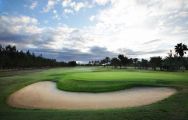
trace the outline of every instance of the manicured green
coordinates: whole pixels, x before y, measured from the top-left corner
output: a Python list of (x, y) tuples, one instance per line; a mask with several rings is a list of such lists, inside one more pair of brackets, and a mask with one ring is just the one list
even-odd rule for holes
[[(74, 68), (58, 68), (54, 69), (21, 71), (12, 73), (13, 72), (0, 72), (0, 120), (187, 120), (188, 116), (188, 71), (182, 72), (169, 72), (149, 71), (120, 69), (116, 69), (97, 67), (76, 67)], [(129, 87), (136, 86), (154, 85), (155, 86), (168, 86), (178, 88), (178, 93), (164, 100), (154, 104), (140, 107), (124, 109), (97, 110), (83, 110), (85, 111), (77, 110), (45, 110), (33, 109), (33, 110), (13, 108), (9, 107), (6, 103), (6, 100), (9, 95), (15, 91), (27, 85), (40, 81), (44, 81), (45, 80), (56, 81), (59, 88), (63, 86), (68, 90), (71, 91), (99, 92), (104, 91), (110, 91), (122, 89)]]
[(187, 81), (188, 76), (187, 72), (175, 72), (177, 73), (171, 72), (162, 72), (156, 71), (158, 72), (152, 71), (140, 71), (134, 70), (136, 71), (118, 70), (112, 71), (94, 71), (70, 73), (62, 75), (59, 75), (60, 78), (57, 83), (58, 88), (64, 90), (68, 91), (87, 92), (106, 92), (110, 91), (119, 90), (132, 87), (141, 86), (157, 86), (174, 85), (171, 83), (176, 83), (177, 81), (182, 83)]
[(186, 72), (177, 72), (179, 73), (166, 72), (144, 71), (129, 71), (121, 70), (123, 71), (118, 71), (100, 72), (88, 72), (82, 73), (84, 72), (79, 73), (75, 73), (66, 75), (63, 79), (74, 80), (81, 80), (94, 81), (98, 80), (99, 81), (103, 80), (107, 81), (112, 80), (117, 80), (134, 81), (147, 81), (160, 80), (173, 81), (178, 79), (179, 80), (186, 80), (186, 79), (188, 76)]

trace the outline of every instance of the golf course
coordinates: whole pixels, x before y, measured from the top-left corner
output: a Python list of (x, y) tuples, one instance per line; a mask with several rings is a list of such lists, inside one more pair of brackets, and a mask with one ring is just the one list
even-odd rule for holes
[[(124, 69), (115, 69), (112, 67), (99, 67), (77, 67), (69, 68), (70, 67), (59, 68), (31, 70), (11, 71), (0, 71), (0, 115), (2, 120), (32, 120), (34, 119), (57, 120), (61, 119), (66, 120), (82, 120), (86, 119), (99, 120), (123, 120), (127, 119), (134, 120), (168, 120), (166, 119), (175, 120), (186, 120), (188, 117), (188, 71), (171, 72), (161, 71), (142, 70), (130, 68)], [(63, 99), (65, 103), (62, 102)]]
[(188, 120), (188, 0), (0, 0), (0, 120)]

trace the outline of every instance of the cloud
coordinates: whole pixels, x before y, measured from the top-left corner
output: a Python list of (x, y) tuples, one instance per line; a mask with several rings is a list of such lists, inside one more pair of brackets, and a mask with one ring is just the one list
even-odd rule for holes
[[(121, 53), (133, 57), (141, 57), (148, 58), (154, 55), (158, 55), (165, 56), (169, 50), (173, 48), (178, 42), (182, 42), (188, 44), (187, 37), (188, 39), (188, 21), (187, 23), (188, 15), (187, 13), (188, 9), (188, 4), (187, 0), (116, 0), (103, 0), (92, 2), (85, 1), (61, 0), (48, 0), (47, 6), (45, 6), (44, 11), (47, 12), (51, 11), (55, 19), (59, 18), (59, 14), (55, 6), (57, 3), (61, 3), (62, 9), (65, 14), (75, 14), (82, 9), (89, 8), (90, 4), (101, 5), (97, 12), (91, 14), (89, 19), (93, 23), (88, 26), (79, 27), (79, 28), (62, 25), (54, 27), (49, 27), (41, 26), (39, 21), (35, 18), (24, 16), (8, 16), (4, 15), (0, 17), (0, 41), (17, 44), (20, 48), (24, 48), (28, 49), (35, 48), (35, 51), (49, 53), (49, 57), (52, 55), (59, 59), (72, 59), (81, 60), (95, 58), (101, 58), (105, 56), (112, 56)], [(44, 51), (40, 48), (47, 49)]]
[[(12, 44), (16, 45), (18, 49), (26, 50), (28, 49), (32, 52), (34, 52), (39, 55), (41, 53), (46, 57), (55, 58), (59, 60), (65, 60), (63, 61), (73, 60), (82, 61), (86, 61), (94, 59), (98, 60), (103, 58), (106, 56), (113, 56), (117, 54), (115, 53), (110, 51), (106, 48), (105, 47), (95, 46), (89, 43), (88, 40), (87, 36), (84, 36), (85, 31), (81, 29), (73, 28), (66, 26), (57, 27), (53, 28), (49, 27), (47, 28), (43, 27), (39, 27), (38, 22), (39, 21), (34, 18), (26, 16), (18, 16), (20, 17), (12, 16), (1, 16), (0, 21), (0, 27), (2, 28), (0, 32), (0, 41), (1, 41), (6, 44)], [(30, 29), (33, 28), (35, 29)]]
[(102, 57), (106, 57), (107, 56), (111, 57), (117, 55), (117, 53), (114, 53), (107, 50), (107, 48), (103, 47), (94, 46), (92, 47), (91, 47), (89, 52), (92, 54), (101, 58)]
[(71, 48), (78, 49), (83, 48), (80, 50), (89, 49), (84, 47), (87, 47), (85, 46), (84, 45), (85, 41), (83, 37), (82, 36), (83, 33), (78, 29), (65, 26), (53, 27), (39, 27), (38, 20), (34, 18), (26, 16), (17, 16), (19, 17), (13, 16), (1, 16), (0, 19), (0, 28), (1, 26), (0, 33), (0, 41), (6, 42), (7, 44), (12, 43), (10, 44), (15, 44), (17, 45), (22, 44), (22, 47), (24, 46), (23, 44), (25, 44), (25, 46), (35, 46), (39, 48), (47, 48), (56, 50), (60, 50), (66, 48)]
[(35, 1), (31, 3), (33, 4), (30, 5), (30, 9), (32, 9), (32, 10), (36, 8), (38, 4), (38, 3), (39, 2)]
[(48, 12), (53, 9), (56, 4), (57, 4), (58, 0), (48, 0), (47, 4), (45, 8), (43, 8), (43, 12)]
[(89, 19), (90, 21), (94, 21), (95, 17), (93, 14)]
[(86, 4), (82, 2), (78, 2), (80, 3), (75, 4), (74, 9), (75, 11), (79, 11), (80, 9), (85, 7), (86, 5)]
[[(158, 0), (112, 0), (108, 3), (111, 4), (107, 6), (99, 12), (91, 17), (90, 18), (91, 21), (95, 21), (96, 24), (89, 28), (91, 34), (87, 36), (92, 39), (97, 43), (101, 46), (107, 47), (111, 51), (117, 52), (119, 48), (125, 48), (134, 50), (139, 51), (139, 50), (148, 51), (152, 51), (159, 48), (165, 47), (165, 49), (172, 49), (173, 45), (179, 42), (184, 41), (185, 38), (188, 38), (187, 30), (188, 26), (186, 23), (186, 19), (188, 19), (186, 15), (188, 8), (186, 4), (188, 0), (173, 0), (175, 1), (167, 0), (162, 1)], [(153, 43), (152, 45), (148, 44), (142, 44), (145, 43)], [(158, 38), (162, 39), (157, 42)], [(150, 41), (154, 39), (156, 41)]]
[(13, 44), (13, 43), (18, 45), (21, 44), (25, 44), (27, 46), (28, 44), (32, 44), (38, 46), (36, 43), (40, 41), (43, 41), (43, 35), (45, 31), (44, 28), (42, 28), (38, 26), (39, 24), (37, 19), (27, 16), (0, 16), (0, 25), (1, 29), (0, 30), (0, 41), (4, 41), (8, 43), (6, 44)]
[[(56, 6), (59, 5), (61, 3), (63, 11), (65, 14), (72, 14), (72, 13), (80, 11), (80, 10), (85, 8), (89, 8), (93, 7), (93, 4), (88, 2), (89, 1), (83, 1), (67, 0), (48, 0), (47, 5), (43, 8), (43, 12), (48, 13), (46, 12), (52, 11), (52, 13)], [(57, 13), (54, 18), (58, 18), (60, 17), (57, 17)]]
[(162, 39), (153, 39), (155, 40), (151, 40), (143, 43), (144, 44), (152, 44), (158, 42), (162, 41), (160, 40)]
[[(1, 26), (0, 33), (0, 40), (2, 44), (13, 44), (19, 46), (21, 47), (19, 48), (27, 48), (29, 46), (35, 46), (34, 43), (39, 40), (40, 39), (38, 39), (43, 30), (43, 28), (39, 28), (38, 25), (38, 20), (34, 18), (26, 16), (0, 16), (0, 28)], [(37, 44), (36, 45), (37, 47)]]
[(64, 9), (64, 13), (67, 14), (72, 14), (74, 12), (70, 9)]
[(67, 14), (80, 11), (81, 9), (85, 8), (89, 8), (92, 6), (90, 5), (89, 4), (87, 1), (81, 2), (70, 0), (63, 0), (62, 2), (62, 6), (64, 9), (64, 13)]
[(41, 31), (41, 29), (37, 27), (38, 21), (37, 19), (26, 16), (17, 16), (19, 17), (11, 16), (0, 16), (0, 27), (1, 25), (0, 33), (7, 33), (5, 32), (12, 34), (10, 33), (15, 34), (23, 33), (26, 34), (32, 34), (30, 35), (34, 34), (42, 32)]
[(165, 55), (166, 56), (169, 51), (168, 49), (164, 49), (163, 47), (163, 49), (155, 50), (148, 51), (140, 50), (136, 51), (131, 49), (121, 48), (123, 49), (119, 49), (119, 53), (123, 54), (129, 57), (136, 58), (141, 58), (139, 59), (144, 58), (146, 58), (147, 59), (153, 56), (164, 56)]
[(72, 0), (63, 0), (62, 5), (63, 7), (67, 7), (71, 4)]
[(52, 11), (53, 15), (53, 19), (60, 20), (61, 18), (58, 13), (57, 10), (54, 10)]
[(95, 4), (96, 3), (99, 5), (105, 5), (111, 1), (112, 0), (95, 0)]
[[(48, 57), (48, 58), (53, 56), (53, 58), (55, 58), (60, 61), (69, 61), (73, 60), (85, 62), (86, 63), (91, 60), (100, 60), (106, 57), (107, 56), (112, 57), (117, 56), (117, 54), (109, 51), (106, 48), (100, 47), (95, 46), (90, 48), (89, 52), (82, 52), (76, 49), (65, 48), (61, 50), (57, 51), (56, 51), (53, 49), (36, 49), (34, 48), (29, 50), (32, 52), (36, 53), (38, 55), (42, 53), (44, 57)], [(101, 54), (96, 54), (99, 53)]]

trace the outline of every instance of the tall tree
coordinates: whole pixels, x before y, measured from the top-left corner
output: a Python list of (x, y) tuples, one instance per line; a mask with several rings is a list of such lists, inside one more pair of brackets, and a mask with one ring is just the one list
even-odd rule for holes
[(3, 48), (1, 44), (0, 45), (0, 52), (3, 51)]
[(134, 63), (135, 69), (136, 69), (138, 62), (138, 58), (134, 58), (133, 61), (133, 65)]
[(104, 67), (108, 65), (110, 62), (110, 58), (108, 57), (106, 57), (100, 61), (100, 64), (104, 66)]
[(156, 67), (160, 67), (161, 69), (162, 59), (159, 55), (159, 57), (151, 57), (150, 59), (150, 63), (153, 70), (156, 70)]
[(77, 65), (76, 61), (69, 61), (68, 64), (70, 67), (73, 67)]
[(109, 57), (105, 57), (105, 59), (104, 59), (107, 64), (110, 62), (110, 58)]
[(120, 61), (120, 68), (122, 66), (126, 66), (128, 63), (129, 62), (127, 57), (121, 54), (119, 55), (118, 56), (118, 57)]
[(111, 65), (115, 67), (113, 68), (118, 68), (116, 67), (121, 65), (121, 63), (119, 59), (114, 57), (114, 58), (111, 59)]
[(186, 54), (185, 50), (188, 50), (187, 46), (184, 44), (180, 43), (176, 45), (175, 48), (175, 52), (181, 57), (185, 56), (183, 55)]
[(143, 59), (141, 61), (141, 67), (144, 69), (148, 69), (148, 61), (149, 60)]

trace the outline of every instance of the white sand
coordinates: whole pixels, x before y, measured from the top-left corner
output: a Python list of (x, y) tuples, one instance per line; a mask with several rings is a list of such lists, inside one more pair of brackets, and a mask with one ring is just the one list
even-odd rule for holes
[(133, 107), (151, 104), (164, 99), (176, 93), (176, 90), (171, 88), (159, 87), (155, 87), (133, 88), (125, 90), (103, 93), (92, 93), (68, 92), (56, 89), (56, 83), (48, 81), (44, 81), (46, 82), (40, 82), (27, 86), (11, 95), (10, 96), (7, 102), (11, 106), (19, 108), (30, 108), (51, 109), (96, 109), (117, 108), (122, 108)]

